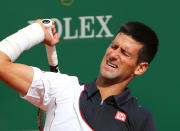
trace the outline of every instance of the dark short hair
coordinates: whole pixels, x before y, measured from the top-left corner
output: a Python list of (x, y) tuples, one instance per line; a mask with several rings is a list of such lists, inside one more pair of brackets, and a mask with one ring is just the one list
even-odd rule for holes
[(139, 56), (137, 62), (138, 63), (142, 62), (146, 62), (150, 63), (153, 59), (154, 58), (156, 53), (158, 49), (158, 45), (159, 41), (157, 36), (155, 32), (149, 27), (142, 23), (138, 22), (130, 22), (123, 24), (120, 28), (119, 33), (123, 33), (130, 36), (135, 40), (143, 44), (143, 46), (140, 50), (139, 52)]

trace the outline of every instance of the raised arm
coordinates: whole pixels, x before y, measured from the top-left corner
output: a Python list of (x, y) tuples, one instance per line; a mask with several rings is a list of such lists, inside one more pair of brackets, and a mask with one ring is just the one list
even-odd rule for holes
[(44, 43), (49, 45), (52, 46), (58, 43), (59, 41), (58, 36), (55, 29), (54, 22), (52, 27), (53, 39), (50, 35), (48, 31), (41, 22), (41, 20), (37, 20), (36, 23), (26, 27), (14, 34), (8, 37), (0, 42), (0, 80), (1, 80), (9, 86), (14, 89), (20, 93), (24, 95), (26, 94), (32, 82), (33, 76), (33, 69), (29, 66), (21, 64), (13, 63), (24, 50), (27, 50), (36, 45), (39, 43)]

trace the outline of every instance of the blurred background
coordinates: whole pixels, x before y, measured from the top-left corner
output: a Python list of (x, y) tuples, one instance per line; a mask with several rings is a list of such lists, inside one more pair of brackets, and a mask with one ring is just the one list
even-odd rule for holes
[[(70, 75), (78, 76), (80, 83), (90, 82), (95, 79), (99, 72), (99, 65), (107, 47), (111, 42), (118, 31), (121, 24), (130, 21), (137, 21), (145, 23), (156, 31), (160, 42), (159, 50), (155, 58), (151, 64), (148, 70), (144, 75), (136, 77), (129, 85), (133, 95), (138, 98), (140, 104), (150, 111), (153, 115), (155, 119), (158, 131), (180, 131), (180, 112), (180, 97), (179, 93), (180, 83), (179, 71), (180, 63), (179, 57), (180, 43), (180, 19), (179, 15), (180, 9), (179, 7), (180, 3), (178, 0), (164, 1), (166, 0), (136, 0), (132, 1), (116, 0), (91, 0), (87, 1), (83, 0), (32, 0), (28, 1), (22, 0), (15, 1), (9, 0), (0, 0), (0, 40), (26, 26), (34, 20), (41, 18), (54, 18), (61, 41), (57, 46), (58, 58), (61, 72)], [(38, 129), (37, 120), (37, 108), (19, 97), (19, 94), (0, 81), (0, 131), (25, 131), (30, 130), (34, 131)], [(24, 53), (16, 62), (38, 67), (48, 72), (49, 68), (47, 61), (46, 54), (44, 45), (39, 45)]]

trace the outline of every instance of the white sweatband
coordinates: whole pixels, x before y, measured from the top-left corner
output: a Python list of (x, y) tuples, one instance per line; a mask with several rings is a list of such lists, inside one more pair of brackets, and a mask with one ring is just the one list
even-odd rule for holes
[(1, 51), (7, 55), (8, 55), (12, 62), (14, 62), (24, 50), (27, 50), (43, 41), (44, 39), (44, 31), (41, 26), (41, 25), (37, 23), (34, 23), (20, 30), (16, 33), (6, 38), (0, 42), (0, 51)]

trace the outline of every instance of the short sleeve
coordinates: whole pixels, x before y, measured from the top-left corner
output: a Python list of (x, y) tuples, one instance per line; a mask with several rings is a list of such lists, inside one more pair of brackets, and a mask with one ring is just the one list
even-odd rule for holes
[(31, 86), (28, 91), (28, 93), (24, 96), (22, 98), (30, 102), (36, 106), (46, 111), (48, 108), (50, 104), (56, 97), (61, 95), (65, 89), (66, 89), (72, 86), (69, 85), (72, 78), (72, 77), (65, 74), (56, 73), (50, 72), (46, 72), (42, 71), (38, 68), (34, 67), (32, 67), (34, 72), (33, 78)]

